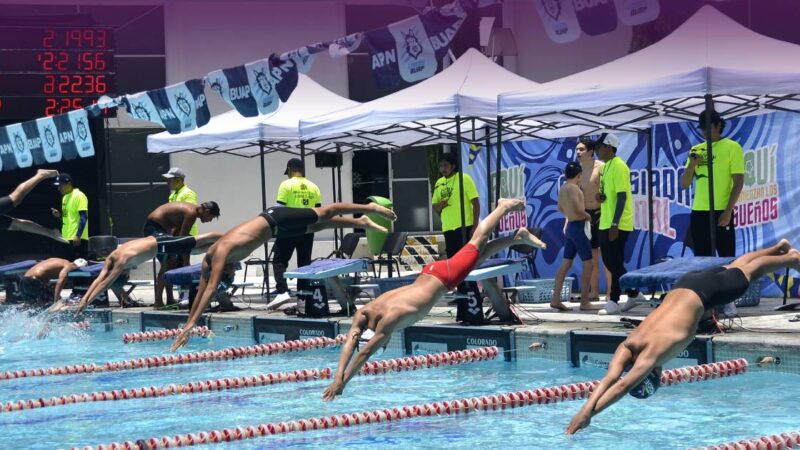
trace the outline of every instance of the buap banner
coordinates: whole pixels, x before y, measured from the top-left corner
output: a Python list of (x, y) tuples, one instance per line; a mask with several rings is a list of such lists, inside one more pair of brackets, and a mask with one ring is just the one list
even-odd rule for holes
[(56, 116), (41, 118), (36, 120), (10, 125), (0, 129), (0, 170), (11, 170), (67, 160), (71, 160), (77, 157), (88, 157), (94, 155), (94, 149), (89, 128), (87, 111), (82, 109)]
[[(208, 74), (208, 82), (211, 88), (215, 91), (232, 107), (245, 117), (252, 117), (273, 112), (277, 109), (281, 101), (286, 102), (297, 85), (298, 79), (298, 63), (295, 58), (282, 59), (275, 54), (268, 58), (243, 65), (215, 71)], [(313, 53), (304, 51), (309, 57)]]
[[(745, 153), (745, 178), (744, 187), (734, 212), (738, 255), (772, 244), (785, 237), (790, 238), (800, 233), (800, 208), (791, 207), (800, 203), (800, 173), (794, 169), (800, 162), (800, 154), (794, 151), (800, 144), (800, 117), (790, 113), (771, 113), (727, 121), (723, 135), (741, 143)], [(628, 241), (626, 251), (626, 267), (631, 270), (650, 265), (649, 234), (650, 210), (653, 218), (653, 262), (665, 257), (693, 256), (691, 248), (685, 248), (684, 241), (688, 227), (694, 188), (682, 189), (680, 183), (689, 149), (703, 140), (695, 122), (660, 125), (653, 128), (652, 208), (648, 197), (647, 134), (618, 133), (622, 143), (618, 153), (630, 166), (634, 207), (634, 230)], [(563, 233), (564, 216), (557, 209), (557, 190), (563, 182), (563, 170), (567, 162), (575, 160), (575, 138), (553, 142), (540, 140), (503, 143), (500, 197), (517, 197), (526, 199), (526, 212), (518, 216), (508, 215), (500, 225), (501, 233), (510, 233), (518, 227), (534, 226), (543, 228), (548, 248), (538, 253), (535, 266), (543, 278), (553, 278), (561, 261), (565, 239)], [(482, 217), (486, 216), (487, 178), (485, 148), (469, 150), (468, 146), (463, 147), (463, 165), (476, 182), (480, 196)], [(492, 193), (497, 172), (493, 147), (490, 161)], [(576, 261), (569, 274), (580, 280), (581, 265)], [(764, 294), (780, 295), (776, 284), (768, 287)], [(797, 286), (797, 279), (791, 281), (792, 286)]]
[(618, 17), (620, 22), (627, 26), (634, 26), (649, 22), (657, 19), (660, 14), (660, 7), (659, 0), (614, 0)]
[(391, 24), (386, 27), (364, 33), (364, 40), (369, 51), (374, 79), (380, 88), (390, 89), (398, 85), (401, 79), (410, 83), (421, 81), (435, 74), (438, 69), (439, 62), (448, 51), (453, 40), (471, 9), (476, 7), (471, 0), (457, 0), (446, 8), (437, 9)]
[(581, 35), (581, 29), (575, 11), (572, 0), (533, 0), (546, 32), (551, 39), (557, 43), (567, 43), (577, 40)]
[(533, 0), (546, 32), (552, 41), (559, 43), (568, 43), (576, 40), (584, 33), (590, 36), (600, 35), (616, 30), (618, 22), (630, 27), (656, 20), (660, 14), (660, 5), (659, 0)]
[(194, 79), (163, 88), (124, 96), (123, 102), (129, 114), (137, 119), (149, 121), (162, 125), (171, 134), (175, 134), (204, 126), (211, 119), (204, 91), (204, 79)]

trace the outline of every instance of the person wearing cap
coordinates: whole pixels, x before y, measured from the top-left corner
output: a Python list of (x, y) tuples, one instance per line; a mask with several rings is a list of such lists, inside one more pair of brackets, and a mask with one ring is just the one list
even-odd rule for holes
[[(198, 205), (198, 198), (197, 193), (184, 184), (186, 176), (184, 171), (178, 167), (173, 167), (166, 173), (161, 176), (167, 180), (171, 192), (168, 199), (168, 202), (183, 202)], [(198, 231), (196, 223), (192, 225), (189, 235), (196, 236)]]
[[(660, 383), (662, 366), (680, 354), (694, 339), (701, 320), (711, 314), (710, 310), (742, 296), (748, 289), (752, 281), (787, 267), (800, 270), (800, 253), (785, 239), (770, 247), (748, 253), (728, 264), (701, 271), (690, 272), (681, 277), (667, 294), (661, 304), (638, 325), (617, 348), (608, 366), (607, 373), (595, 387), (586, 403), (573, 418), (565, 430), (567, 434), (573, 434), (589, 426), (593, 417), (614, 404), (627, 394), (639, 399), (645, 399), (656, 393)], [(697, 409), (697, 415), (704, 415), (702, 409)]]
[[(142, 236), (152, 236), (158, 238), (171, 236), (178, 237), (191, 236), (190, 230), (196, 226), (197, 218), (203, 223), (207, 223), (220, 216), (220, 209), (217, 203), (213, 201), (208, 201), (198, 206), (194, 204), (185, 202), (172, 202), (160, 206), (149, 214), (143, 227)], [(166, 287), (167, 293), (167, 304), (170, 305), (175, 303), (171, 286), (164, 281), (164, 273), (176, 267), (175, 261), (183, 261), (185, 254), (167, 258), (166, 254), (160, 259), (161, 265), (156, 279), (155, 294), (155, 308), (164, 307), (163, 292)]]
[(564, 305), (561, 299), (562, 287), (567, 273), (572, 266), (575, 256), (579, 255), (583, 263), (583, 271), (581, 281), (581, 295), (580, 310), (596, 310), (600, 308), (592, 305), (589, 295), (592, 274), (593, 260), (591, 241), (591, 215), (584, 210), (584, 194), (580, 188), (583, 168), (579, 162), (574, 161), (567, 164), (564, 173), (566, 181), (559, 191), (558, 200), (558, 209), (565, 215), (566, 221), (564, 228), (566, 239), (562, 263), (558, 270), (555, 278), (553, 295), (550, 303), (551, 307), (560, 311), (571, 311), (571, 308)]
[[(314, 240), (314, 234), (302, 234), (293, 236), (277, 237), (273, 245), (273, 268), (276, 285), (275, 298), (271, 304), (282, 304), (290, 299), (289, 289), (284, 275), (290, 259), (295, 251), (297, 252), (297, 266), (302, 267), (310, 264)], [(321, 206), (321, 192), (317, 185), (305, 178), (305, 167), (303, 161), (297, 157), (289, 160), (284, 174), (288, 175), (288, 179), (283, 181), (278, 187), (277, 203), (290, 208), (316, 208)]]
[[(694, 197), (690, 219), (690, 230), (695, 256), (713, 256), (715, 250), (720, 257), (734, 257), (736, 249), (736, 237), (733, 211), (744, 184), (744, 153), (740, 144), (728, 138), (721, 138), (726, 123), (717, 112), (712, 110), (710, 115), (713, 159), (714, 196), (713, 208), (716, 224), (715, 249), (711, 248), (709, 214), (710, 207), (708, 177), (707, 143), (703, 142), (692, 147), (689, 153), (681, 180), (681, 186), (685, 189), (690, 188), (695, 180)], [(704, 111), (698, 116), (699, 128), (704, 131), (706, 126), (706, 112)]]
[(62, 204), (61, 211), (52, 208), (52, 212), (55, 217), (62, 219), (62, 237), (67, 240), (72, 244), (72, 249), (71, 253), (74, 259), (87, 257), (88, 249), (89, 228), (88, 219), (88, 197), (74, 185), (71, 175), (66, 173), (62, 173), (55, 178), (54, 184), (57, 188), (62, 196)]
[[(480, 215), (480, 203), (477, 188), (471, 176), (465, 173), (463, 175), (463, 190), (461, 188), (457, 157), (455, 153), (444, 153), (439, 157), (438, 166), (441, 176), (435, 183), (432, 198), (433, 209), (440, 216), (445, 245), (446, 258), (452, 258), (471, 238), (477, 226)], [(458, 302), (456, 321), (467, 321), (468, 317), (466, 302)], [(473, 290), (472, 282), (463, 282), (458, 287), (458, 292), (463, 295)], [(463, 228), (461, 214), (462, 202), (464, 206), (464, 215)], [(461, 232), (466, 235), (466, 241)]]
[(628, 290), (628, 299), (624, 304), (619, 304), (621, 292), (619, 280), (626, 272), (624, 260), (626, 242), (633, 229), (634, 218), (631, 180), (629, 167), (616, 153), (621, 141), (613, 134), (602, 133), (595, 145), (595, 150), (601, 160), (605, 162), (601, 172), (600, 191), (596, 197), (601, 203), (601, 211), (599, 231), (602, 259), (611, 273), (610, 288), (610, 296), (604, 307), (597, 313), (601, 315), (616, 314), (632, 309), (643, 296), (636, 290)]
[[(60, 295), (66, 281), (69, 273), (77, 269), (85, 267), (88, 262), (84, 259), (77, 259), (72, 262), (68, 260), (60, 258), (49, 258), (38, 263), (29, 269), (20, 280), (20, 295), (24, 303), (33, 304), (39, 306), (54, 304), (61, 299)], [(51, 285), (51, 280), (57, 280), (55, 286)]]
[(58, 175), (58, 171), (52, 170), (39, 169), (34, 176), (18, 185), (8, 196), (0, 197), (0, 231), (18, 231), (41, 235), (58, 241), (64, 243), (68, 242), (63, 238), (58, 230), (51, 230), (28, 220), (14, 218), (7, 215), (17, 207), (23, 200), (38, 184), (47, 179), (53, 178)]

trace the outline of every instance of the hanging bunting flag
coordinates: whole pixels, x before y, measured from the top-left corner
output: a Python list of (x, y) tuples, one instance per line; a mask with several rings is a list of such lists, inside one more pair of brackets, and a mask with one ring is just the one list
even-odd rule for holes
[(58, 131), (58, 135), (64, 161), (74, 159), (78, 156), (84, 158), (94, 156), (95, 152), (88, 122), (88, 113), (84, 110), (70, 111), (72, 112), (52, 117)]
[(357, 50), (362, 45), (364, 34), (359, 32), (351, 34), (342, 38), (337, 39), (331, 42), (328, 47), (329, 53), (332, 57), (340, 57), (345, 56)]
[(0, 136), (3, 140), (0, 144), (4, 150), (3, 151), (4, 166), (6, 170), (31, 167), (33, 164), (33, 157), (28, 146), (26, 134), (21, 124), (14, 124), (5, 127), (3, 136)]
[(211, 72), (208, 76), (210, 86), (221, 95), (223, 99), (245, 117), (254, 117), (260, 114), (267, 114), (276, 110), (281, 101), (286, 102), (298, 83), (298, 65), (293, 58), (285, 59), (273, 54), (270, 58), (253, 62), (240, 66)]
[(64, 159), (62, 155), (62, 149), (58, 137), (58, 132), (53, 117), (45, 117), (36, 120), (35, 123), (37, 127), (38, 134), (40, 138), (41, 148), (45, 160), (49, 163), (54, 163)]
[(625, 25), (630, 26), (640, 25), (654, 20), (658, 18), (660, 14), (660, 7), (659, 0), (614, 0), (619, 20)]
[(303, 74), (307, 74), (312, 66), (317, 54), (326, 51), (330, 44), (325, 42), (319, 42), (311, 45), (301, 47), (295, 50), (280, 55), (280, 59), (285, 61), (290, 59), (294, 61), (297, 66), (297, 71)]
[(135, 118), (160, 124), (165, 127), (170, 134), (175, 134), (205, 125), (210, 119), (210, 114), (203, 89), (204, 81), (200, 79), (195, 79), (163, 88), (125, 96), (124, 102), (129, 113)]
[(583, 32), (590, 36), (594, 36), (614, 31), (617, 27), (617, 14), (615, 5), (613, 0), (572, 0), (577, 18)]
[(577, 40), (581, 34), (581, 30), (572, 0), (533, 0), (548, 35), (555, 43), (567, 43)]
[(372, 71), (377, 85), (382, 88), (390, 89), (396, 86), (402, 80), (411, 83), (423, 80), (435, 74), (438, 69), (438, 61), (448, 51), (453, 38), (460, 28), (468, 12), (475, 7), (471, 0), (457, 0), (441, 10), (432, 10), (421, 16), (419, 15), (391, 24), (384, 28), (365, 32), (364, 37), (370, 54)]

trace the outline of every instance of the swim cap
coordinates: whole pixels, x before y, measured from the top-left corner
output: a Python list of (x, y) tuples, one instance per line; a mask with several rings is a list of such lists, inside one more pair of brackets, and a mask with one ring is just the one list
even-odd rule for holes
[(83, 268), (87, 266), (88, 265), (88, 261), (86, 259), (80, 258), (75, 260), (74, 259), (73, 264), (78, 268)]
[[(358, 351), (364, 346), (375, 336), (375, 332), (371, 329), (367, 329), (362, 332), (358, 340), (357, 347)], [(386, 347), (385, 346), (378, 349), (375, 353), (375, 355), (380, 355), (384, 352)]]
[(644, 380), (630, 391), (629, 394), (634, 397), (640, 399), (645, 399), (656, 393), (660, 385), (660, 377), (661, 371), (658, 369), (654, 369), (646, 376)]

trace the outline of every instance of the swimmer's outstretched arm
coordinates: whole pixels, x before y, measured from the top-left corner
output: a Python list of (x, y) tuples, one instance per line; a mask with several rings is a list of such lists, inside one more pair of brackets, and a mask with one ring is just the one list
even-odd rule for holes
[(337, 369), (330, 386), (323, 392), (323, 400), (328, 401), (333, 400), (335, 396), (340, 394), (344, 386), (344, 374), (355, 350), (357, 342), (363, 331), (357, 324), (363, 316), (362, 311), (357, 311), (354, 317), (353, 324), (347, 335), (347, 339), (344, 343), (339, 357)]
[(111, 284), (121, 275), (125, 268), (125, 264), (121, 262), (115, 262), (109, 258), (106, 262), (100, 274), (92, 284), (87, 292), (81, 300), (75, 312), (75, 316), (77, 316), (102, 292), (106, 291)]
[(59, 274), (54, 290), (54, 301), (53, 305), (59, 303), (61, 299), (61, 293), (68, 277), (68, 274), (78, 266), (71, 264), (64, 268), (63, 268)]
[[(189, 340), (191, 331), (210, 302), (212, 297), (216, 292), (224, 270), (225, 264), (225, 256), (220, 256), (212, 259), (209, 265), (208, 258), (204, 259), (203, 266), (203, 271), (197, 293), (193, 303), (191, 311), (186, 323), (183, 328), (181, 334), (177, 336), (171, 347), (171, 351), (173, 352), (185, 345)], [(211, 271), (206, 282), (206, 271)]]
[(354, 376), (359, 372), (362, 367), (375, 352), (386, 345), (390, 340), (392, 333), (392, 328), (383, 327), (379, 323), (374, 335), (364, 347), (358, 352), (353, 360), (348, 364), (346, 369), (342, 378), (339, 378), (339, 372), (342, 368), (341, 363), (337, 371), (337, 375), (332, 384), (328, 387), (323, 395), (323, 400), (333, 400), (337, 395), (341, 395), (345, 387)]

